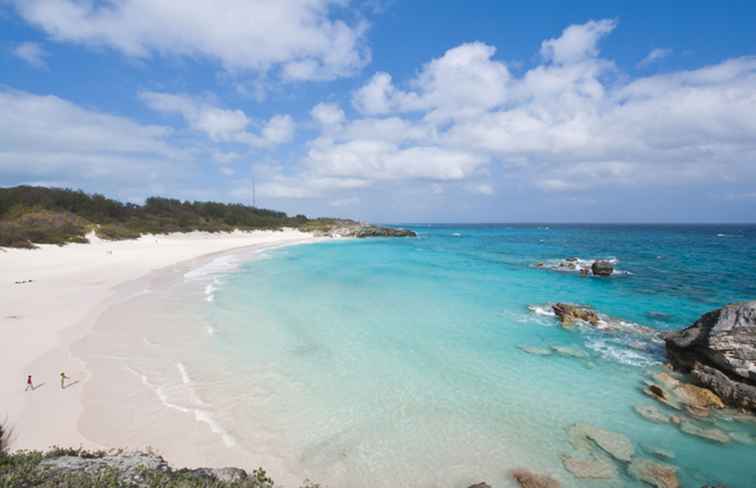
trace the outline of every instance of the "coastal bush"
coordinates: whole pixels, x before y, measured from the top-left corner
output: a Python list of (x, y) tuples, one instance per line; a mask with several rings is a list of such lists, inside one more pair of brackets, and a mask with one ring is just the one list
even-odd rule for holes
[(191, 201), (154, 197), (148, 198), (143, 205), (119, 202), (98, 194), (87, 194), (81, 191), (66, 189), (24, 186), (9, 188), (0, 188), (0, 246), (13, 247), (28, 247), (35, 243), (65, 244), (72, 242), (86, 242), (85, 234), (94, 229), (101, 238), (113, 240), (136, 238), (141, 234), (201, 231), (210, 232), (231, 231), (235, 229), (247, 230), (278, 229), (285, 227), (304, 228), (315, 228), (327, 225), (328, 219), (312, 221), (303, 215), (289, 216), (283, 212), (236, 204)]

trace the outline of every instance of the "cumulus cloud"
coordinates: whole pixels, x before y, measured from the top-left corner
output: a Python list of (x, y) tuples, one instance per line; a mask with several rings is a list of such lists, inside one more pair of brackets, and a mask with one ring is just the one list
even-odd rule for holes
[(332, 127), (340, 125), (345, 119), (345, 114), (338, 104), (330, 103), (320, 103), (311, 110), (311, 117), (320, 125), (326, 127)]
[(40, 44), (33, 42), (24, 42), (17, 45), (13, 50), (13, 54), (33, 67), (40, 69), (47, 67), (46, 59), (48, 54)]
[[(544, 62), (530, 68), (520, 76), (513, 76), (502, 61), (494, 60), (495, 48), (478, 43), (462, 44), (423, 66), (416, 78), (397, 86), (389, 73), (378, 73), (353, 94), (353, 106), (367, 117), (348, 122), (341, 134), (344, 141), (327, 146), (328, 156), (318, 158), (322, 167), (338, 168), (343, 176), (355, 171), (366, 178), (366, 167), (382, 175), (393, 151), (414, 155), (413, 149), (433, 146), (441, 155), (451, 150), (455, 156), (444, 161), (467, 162), (457, 166), (454, 178), (477, 179), (494, 160), (504, 167), (510, 176), (524, 179), (543, 191), (582, 191), (596, 184), (681, 183), (699, 179), (756, 178), (756, 58), (738, 58), (698, 69), (632, 79), (621, 74), (612, 60), (600, 57), (599, 41), (616, 27), (616, 21), (605, 19), (567, 27), (559, 37), (543, 41), (540, 51)], [(358, 131), (359, 126), (374, 128), (397, 126), (395, 131)], [(404, 163), (427, 169), (427, 161), (404, 159)], [(402, 176), (415, 177), (409, 169)]]
[(424, 66), (417, 77), (409, 83), (412, 89), (406, 91), (398, 89), (393, 85), (391, 74), (378, 73), (364, 86), (354, 93), (353, 104), (362, 113), (373, 115), (383, 114), (391, 112), (428, 112), (426, 117), (431, 120), (442, 122), (450, 119), (475, 116), (505, 102), (510, 74), (505, 64), (493, 60), (496, 48), (477, 42), (463, 44), (447, 51), (442, 57), (433, 60)]
[(370, 60), (370, 54), (363, 41), (366, 28), (364, 22), (349, 23), (334, 18), (333, 11), (345, 4), (344, 0), (217, 0), (213, 2), (202, 0), (115, 0), (104, 2), (85, 0), (15, 0), (16, 8), (23, 18), (47, 32), (53, 40), (115, 49), (130, 57), (147, 58), (156, 55), (208, 58), (220, 62), (227, 70), (248, 70), (263, 73), (277, 67), (282, 78), (298, 80), (329, 79), (352, 74)]
[(586, 59), (594, 57), (598, 54), (598, 41), (613, 30), (616, 26), (616, 21), (609, 19), (598, 20), (579, 25), (572, 25), (564, 29), (560, 37), (546, 40), (541, 44), (541, 55), (548, 61), (557, 64), (570, 64), (580, 62)]
[(288, 142), (292, 139), (295, 129), (295, 123), (289, 115), (275, 115), (263, 124), (259, 134), (255, 134), (249, 131), (248, 127), (252, 124), (252, 120), (241, 110), (232, 110), (219, 108), (207, 102), (185, 95), (146, 91), (140, 93), (141, 99), (151, 108), (159, 112), (180, 114), (192, 130), (204, 133), (212, 140), (216, 142), (239, 143), (246, 144), (252, 147), (270, 147)]

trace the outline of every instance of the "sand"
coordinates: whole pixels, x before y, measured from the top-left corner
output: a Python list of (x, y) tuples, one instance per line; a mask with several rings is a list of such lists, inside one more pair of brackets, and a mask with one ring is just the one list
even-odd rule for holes
[[(207, 260), (211, 255), (238, 248), (259, 249), (318, 241), (313, 235), (293, 230), (276, 231), (238, 232), (218, 234), (197, 233), (145, 236), (136, 240), (112, 242), (90, 236), (91, 244), (73, 244), (65, 246), (42, 245), (36, 250), (0, 249), (0, 395), (0, 419), (13, 429), (12, 449), (44, 449), (54, 445), (93, 448), (133, 447), (111, 444), (108, 432), (115, 430), (112, 426), (93, 427), (89, 421), (86, 428), (96, 430), (96, 436), (84, 436), (80, 430), (83, 395), (92, 376), (78, 356), (72, 353), (72, 345), (87, 337), (100, 314), (112, 303), (127, 284), (162, 269), (173, 269), (192, 260)], [(25, 391), (26, 374), (31, 374), (36, 388), (32, 391)], [(69, 377), (66, 388), (60, 389), (60, 371)], [(99, 399), (104, 409), (109, 407), (107, 395), (101, 395)]]

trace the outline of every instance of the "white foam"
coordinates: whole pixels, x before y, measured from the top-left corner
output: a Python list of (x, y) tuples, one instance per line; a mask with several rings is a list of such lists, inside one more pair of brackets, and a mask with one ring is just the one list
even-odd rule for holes
[(619, 345), (615, 345), (601, 339), (590, 339), (586, 341), (586, 347), (591, 350), (596, 352), (604, 359), (627, 365), (638, 367), (648, 367), (660, 364), (660, 362), (647, 355), (635, 349), (629, 349)]
[(544, 316), (552, 317), (557, 316), (550, 305), (529, 305), (527, 309), (537, 315)]
[(455, 232), (451, 234), (452, 236), (457, 237), (461, 237), (462, 235), (461, 233)]
[[(590, 274), (592, 270), (592, 265), (597, 261), (605, 261), (615, 266), (619, 263), (618, 259), (614, 257), (591, 259), (583, 259), (575, 256), (574, 258), (556, 259), (547, 260), (531, 266), (561, 272), (578, 273), (582, 273), (586, 272)], [(615, 267), (611, 275), (631, 275), (632, 273), (628, 271), (619, 269)]]
[(239, 261), (237, 257), (233, 255), (224, 255), (216, 258), (203, 265), (184, 274), (185, 279), (192, 280), (201, 279), (211, 275), (222, 273), (226, 273), (234, 270), (239, 266)]
[(126, 365), (126, 369), (136, 376), (139, 377), (143, 385), (154, 392), (163, 406), (187, 414), (193, 414), (196, 421), (207, 424), (211, 431), (215, 434), (220, 436), (223, 442), (226, 447), (235, 447), (237, 443), (234, 437), (221, 426), (209, 409), (209, 405), (202, 401), (197, 395), (194, 389), (192, 380), (183, 364), (179, 362), (176, 365), (180, 375), (182, 383), (185, 387), (184, 392), (187, 393), (191, 401), (194, 405), (190, 408), (171, 401), (163, 386), (154, 385), (150, 382), (146, 375)]

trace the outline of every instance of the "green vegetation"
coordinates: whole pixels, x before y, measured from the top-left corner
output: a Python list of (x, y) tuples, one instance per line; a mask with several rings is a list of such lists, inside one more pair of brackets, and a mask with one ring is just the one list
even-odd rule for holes
[[(134, 465), (129, 463), (129, 454), (120, 453), (110, 454), (104, 451), (87, 451), (82, 449), (62, 448), (55, 447), (46, 452), (32, 451), (19, 451), (12, 453), (0, 450), (0, 488), (21, 488), (32, 487), (55, 488), (118, 488), (122, 487), (135, 488), (274, 488), (275, 484), (263, 468), (258, 468), (248, 475), (240, 470), (236, 470), (236, 477), (226, 480), (220, 479), (209, 470), (202, 468), (193, 470), (187, 469), (174, 470), (164, 463), (150, 467), (143, 464)], [(318, 484), (306, 480), (301, 488), (321, 488)], [(149, 455), (154, 460), (162, 460), (154, 455)]]
[(119, 202), (98, 194), (91, 195), (76, 190), (25, 186), (9, 188), (0, 188), (0, 246), (33, 248), (33, 243), (65, 244), (72, 242), (86, 242), (86, 234), (94, 229), (100, 238), (116, 240), (134, 238), (142, 234), (197, 231), (217, 232), (234, 230), (279, 229), (283, 227), (292, 227), (313, 230), (326, 228), (331, 219), (311, 220), (302, 215), (291, 217), (282, 212), (252, 207), (239, 204), (226, 204), (214, 202), (193, 202), (153, 197), (147, 199), (144, 205)]

